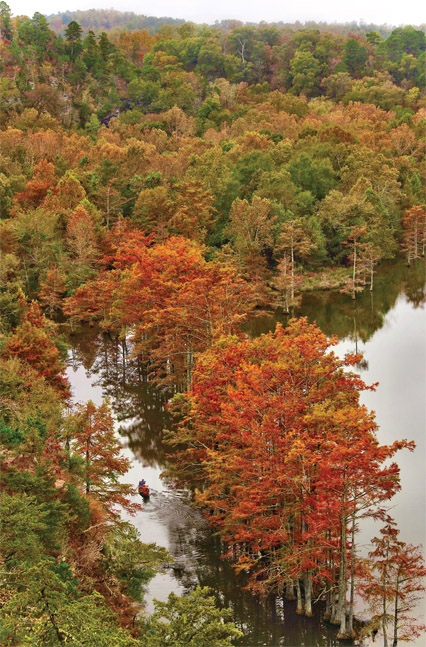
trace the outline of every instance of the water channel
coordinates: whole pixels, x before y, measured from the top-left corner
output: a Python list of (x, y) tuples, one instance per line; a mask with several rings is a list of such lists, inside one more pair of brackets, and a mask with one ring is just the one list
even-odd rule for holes
[[(321, 607), (316, 606), (316, 615), (310, 619), (296, 615), (294, 603), (271, 599), (262, 602), (243, 589), (243, 582), (235, 576), (229, 563), (221, 558), (221, 546), (198, 510), (191, 507), (187, 492), (170, 489), (160, 478), (167, 452), (162, 441), (162, 430), (169, 424), (164, 409), (164, 396), (146, 383), (136, 360), (129, 358), (124, 345), (89, 329), (69, 339), (72, 346), (68, 373), (76, 402), (91, 400), (99, 404), (107, 396), (114, 410), (125, 453), (133, 463), (125, 481), (135, 483), (143, 476), (154, 491), (151, 499), (133, 521), (145, 543), (154, 542), (167, 548), (175, 560), (174, 567), (161, 572), (150, 582), (145, 596), (147, 613), (153, 609), (153, 598), (164, 600), (172, 590), (179, 594), (198, 583), (212, 588), (220, 606), (232, 606), (234, 622), (246, 634), (240, 643), (242, 647), (279, 646), (333, 647), (342, 644), (335, 638), (337, 630), (321, 620)], [(363, 403), (376, 411), (380, 443), (389, 443), (402, 438), (414, 439), (418, 447), (413, 454), (405, 450), (396, 457), (401, 469), (402, 490), (393, 498), (391, 513), (398, 523), (403, 542), (425, 545), (425, 437), (426, 423), (425, 400), (426, 369), (425, 266), (423, 262), (409, 269), (402, 261), (386, 264), (377, 274), (374, 292), (360, 295), (355, 302), (348, 296), (332, 292), (312, 292), (304, 295), (300, 306), (294, 314), (306, 316), (317, 323), (327, 335), (338, 335), (338, 354), (356, 350), (364, 354), (364, 362), (360, 369), (366, 383), (380, 382), (377, 392), (363, 394)], [(275, 327), (276, 320), (286, 321), (286, 315), (258, 318), (246, 325), (246, 332), (256, 335)], [(362, 529), (362, 540), (366, 542), (380, 530), (372, 524)], [(418, 647), (424, 643), (420, 639), (409, 644)]]

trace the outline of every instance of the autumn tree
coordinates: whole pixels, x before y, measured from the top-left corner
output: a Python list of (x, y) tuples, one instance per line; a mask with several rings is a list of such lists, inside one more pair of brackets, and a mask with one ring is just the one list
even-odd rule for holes
[[(330, 601), (332, 620), (340, 625), (339, 636), (348, 637), (353, 630), (346, 617), (347, 581), (354, 578), (354, 555), (347, 561), (348, 547), (354, 541), (357, 518), (377, 514), (381, 504), (390, 498), (399, 486), (397, 465), (384, 465), (400, 448), (412, 446), (404, 441), (381, 447), (377, 444), (375, 419), (359, 402), (359, 393), (368, 388), (357, 375), (348, 371), (360, 358), (352, 355), (340, 360), (329, 349), (337, 340), (327, 340), (318, 328), (302, 319), (291, 321), (287, 330), (277, 326), (276, 331), (253, 340), (231, 337), (221, 339), (199, 358), (188, 395), (176, 398), (174, 408), (183, 417), (170, 436), (173, 443), (183, 447), (170, 471), (198, 490), (197, 498), (206, 508), (207, 517), (218, 527), (236, 563), (236, 569), (250, 571), (250, 588), (259, 593), (296, 591), (299, 611), (311, 615), (314, 590), (334, 590), (337, 598)], [(351, 540), (348, 534), (349, 526), (354, 535)], [(302, 585), (305, 593), (303, 602), (301, 593)]]
[(7, 341), (4, 347), (5, 357), (16, 357), (28, 363), (37, 373), (40, 377), (44, 377), (62, 396), (68, 396), (68, 382), (65, 376), (65, 367), (57, 347), (53, 339), (51, 330), (45, 317), (41, 312), (39, 304), (33, 301), (27, 306), (23, 299), (22, 306), (24, 310), (20, 323)]
[(425, 254), (426, 240), (426, 212), (423, 206), (418, 205), (406, 210), (402, 218), (403, 232), (403, 249), (407, 255), (407, 262), (409, 266), (411, 261), (417, 259)]
[[(367, 631), (380, 628), (383, 634), (383, 647), (389, 647), (388, 635), (392, 642), (392, 647), (397, 647), (399, 640), (405, 641), (419, 636), (426, 630), (426, 626), (413, 616), (417, 606), (421, 601), (426, 588), (425, 582), (426, 570), (421, 548), (407, 544), (398, 538), (399, 531), (392, 519), (388, 518), (386, 525), (380, 531), (380, 535), (372, 540), (374, 548), (369, 554), (369, 559), (366, 563), (366, 572), (364, 580), (360, 586), (361, 595), (366, 600), (374, 614), (368, 626)], [(391, 638), (388, 634), (391, 627)]]
[(97, 408), (91, 400), (84, 405), (77, 405), (76, 410), (68, 424), (72, 431), (70, 447), (73, 452), (82, 458), (82, 468), (84, 484), (86, 495), (98, 499), (113, 516), (118, 514), (115, 508), (117, 504), (133, 514), (139, 509), (138, 505), (131, 502), (128, 495), (134, 494), (133, 486), (120, 482), (120, 477), (128, 471), (130, 466), (129, 460), (121, 456), (122, 448), (114, 432), (114, 422), (109, 405), (105, 402)]
[(243, 320), (254, 299), (253, 292), (232, 266), (214, 261), (208, 262), (203, 258), (201, 249), (196, 243), (180, 237), (172, 237), (163, 244), (151, 245), (153, 239), (137, 232), (129, 236), (118, 248), (113, 256), (103, 259), (106, 269), (100, 273), (97, 279), (82, 286), (68, 302), (67, 311), (76, 319), (98, 318), (105, 327), (114, 330), (131, 330), (134, 344), (133, 352), (143, 360), (152, 376), (167, 384), (177, 382), (183, 388), (189, 385), (196, 354), (208, 347), (216, 334), (235, 330), (239, 322)]
[(360, 273), (365, 274), (366, 278), (363, 279), (363, 283), (367, 283), (367, 277), (369, 277), (370, 291), (372, 291), (374, 287), (374, 279), (375, 269), (377, 265), (382, 258), (383, 254), (379, 247), (374, 242), (368, 241), (360, 243), (358, 247), (359, 259), (361, 267)]
[(70, 255), (71, 279), (73, 283), (81, 284), (90, 275), (98, 255), (97, 238), (93, 221), (85, 207), (80, 204), (72, 213), (67, 223), (66, 238), (66, 242)]
[(356, 299), (356, 293), (364, 289), (365, 282), (363, 273), (360, 271), (359, 248), (360, 242), (366, 233), (366, 226), (360, 226), (356, 227), (353, 227), (346, 242), (347, 246), (352, 250), (348, 256), (352, 266), (351, 281), (342, 289), (351, 293), (352, 299)]
[(62, 301), (67, 289), (65, 276), (58, 268), (53, 266), (47, 272), (45, 279), (41, 282), (40, 287), (39, 298), (43, 305), (48, 311), (50, 316), (60, 311), (62, 306)]
[(215, 223), (213, 219), (216, 213), (213, 202), (213, 197), (210, 191), (206, 190), (202, 183), (195, 181), (188, 180), (183, 182), (176, 187), (176, 194), (172, 196), (173, 204), (171, 210), (173, 215), (171, 217), (168, 224), (169, 231), (173, 234), (183, 235), (199, 242), (203, 242)]
[(24, 190), (16, 195), (17, 199), (22, 205), (36, 207), (40, 205), (40, 204), (47, 194), (48, 190), (52, 188), (56, 182), (55, 172), (53, 164), (47, 160), (43, 160), (35, 165), (32, 178), (28, 181)]
[(301, 277), (297, 275), (296, 266), (296, 258), (303, 259), (316, 247), (306, 229), (305, 224), (301, 218), (294, 218), (290, 211), (289, 219), (284, 222), (279, 235), (277, 248), (282, 252), (282, 256), (279, 261), (276, 276), (272, 282), (273, 287), (278, 291), (279, 295), (276, 302), (288, 313), (290, 305), (295, 305), (297, 288), (301, 281)]
[(258, 280), (264, 274), (266, 265), (265, 255), (267, 250), (273, 248), (276, 220), (272, 207), (272, 202), (254, 195), (251, 204), (246, 200), (236, 199), (232, 205), (229, 217), (230, 222), (225, 232), (230, 238), (234, 248), (238, 255), (241, 271), (253, 280)]

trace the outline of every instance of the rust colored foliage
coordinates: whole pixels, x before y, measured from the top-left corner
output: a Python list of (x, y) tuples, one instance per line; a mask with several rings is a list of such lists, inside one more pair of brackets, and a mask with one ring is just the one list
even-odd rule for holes
[(31, 207), (35, 207), (39, 206), (47, 194), (48, 190), (52, 188), (56, 182), (55, 172), (53, 164), (45, 160), (43, 160), (35, 165), (32, 179), (28, 181), (24, 191), (16, 194), (16, 198), (22, 206)]
[(60, 311), (62, 306), (62, 300), (67, 288), (65, 280), (65, 275), (60, 272), (56, 267), (50, 267), (43, 282), (40, 285), (39, 299), (50, 314)]
[(412, 260), (416, 260), (425, 255), (426, 239), (426, 212), (423, 206), (417, 205), (406, 210), (402, 219), (403, 231), (403, 242), (402, 249), (407, 255), (407, 263), (410, 264)]
[(141, 509), (139, 504), (132, 503), (129, 497), (136, 494), (132, 486), (119, 481), (119, 477), (127, 472), (130, 466), (130, 461), (121, 455), (122, 447), (114, 431), (114, 422), (110, 407), (106, 402), (98, 407), (91, 401), (77, 406), (72, 418), (71, 424), (73, 431), (72, 449), (83, 458), (83, 474), (86, 496), (99, 500), (107, 511), (115, 517), (120, 518), (116, 506), (120, 506), (132, 514)]
[(27, 307), (22, 317), (21, 322), (12, 335), (7, 341), (4, 348), (5, 357), (11, 357), (15, 356), (28, 363), (37, 372), (38, 376), (45, 378), (63, 397), (68, 397), (69, 393), (68, 381), (65, 375), (65, 367), (60, 357), (59, 351), (50, 333), (47, 320), (41, 312), (39, 304), (32, 301)]
[(315, 583), (337, 583), (343, 572), (345, 585), (340, 595), (344, 601), (346, 590), (348, 541), (346, 535), (349, 520), (370, 514), (380, 514), (377, 506), (399, 489), (399, 470), (395, 464), (383, 465), (400, 447), (413, 446), (404, 441), (381, 447), (376, 440), (374, 415), (359, 403), (359, 393), (369, 387), (349, 369), (361, 358), (352, 354), (341, 360), (330, 350), (337, 340), (328, 340), (318, 327), (302, 319), (291, 321), (285, 330), (278, 324), (276, 331), (252, 340), (242, 337), (224, 337), (203, 354), (198, 361), (190, 391), (176, 407), (183, 417), (174, 439), (180, 450), (174, 474), (199, 490), (197, 499), (205, 505), (210, 519), (220, 530), (237, 560), (237, 568), (251, 571), (250, 587), (264, 594), (272, 590), (281, 593), (288, 580), (306, 577), (305, 590)]
[(386, 525), (380, 530), (380, 536), (373, 539), (374, 550), (369, 553), (369, 559), (365, 561), (365, 576), (360, 586), (360, 591), (370, 610), (373, 614), (370, 623), (366, 629), (381, 629), (384, 639), (384, 645), (388, 645), (388, 638), (391, 633), (393, 647), (397, 645), (399, 640), (406, 641), (418, 637), (426, 630), (425, 626), (416, 615), (417, 607), (421, 604), (426, 588), (426, 569), (421, 547), (406, 544), (398, 538), (399, 531), (392, 519), (388, 517)]
[(205, 350), (216, 335), (232, 332), (244, 318), (252, 303), (252, 291), (233, 267), (224, 263), (208, 262), (203, 258), (201, 246), (182, 237), (172, 237), (163, 244), (152, 245), (152, 237), (147, 237), (140, 232), (131, 232), (125, 241), (121, 242), (113, 255), (103, 260), (104, 268), (96, 279), (83, 285), (67, 303), (67, 313), (75, 319), (88, 320), (96, 317), (105, 329), (117, 331), (124, 328), (132, 331), (135, 353), (147, 362), (158, 379), (167, 383), (176, 381), (180, 387), (189, 386), (195, 353)]

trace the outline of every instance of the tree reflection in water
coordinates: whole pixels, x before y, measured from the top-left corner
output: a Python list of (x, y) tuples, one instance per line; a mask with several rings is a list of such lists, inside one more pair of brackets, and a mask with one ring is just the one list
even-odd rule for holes
[[(219, 604), (232, 607), (235, 622), (246, 634), (240, 645), (249, 646), (264, 645), (336, 647), (338, 643), (335, 629), (321, 621), (321, 606), (316, 606), (316, 616), (311, 619), (295, 615), (295, 603), (271, 598), (261, 601), (243, 589), (244, 583), (241, 576), (236, 577), (229, 562), (220, 557), (223, 553), (220, 541), (213, 534), (197, 510), (192, 509), (185, 493), (174, 493), (157, 495), (149, 504), (150, 514), (155, 516), (155, 522), (165, 527), (169, 537), (169, 549), (182, 568), (174, 571), (175, 577), (183, 587), (188, 588), (198, 583), (213, 588)], [(139, 461), (152, 466), (165, 466), (169, 451), (163, 441), (163, 429), (171, 425), (164, 405), (170, 395), (156, 389), (147, 378), (142, 364), (131, 356), (131, 348), (128, 342), (101, 334), (93, 328), (86, 327), (83, 332), (70, 338), (72, 347), (71, 366), (83, 366), (95, 385), (102, 387), (103, 397), (109, 397), (120, 427), (119, 431), (128, 447)], [(307, 316), (310, 321), (315, 321), (327, 335), (336, 335), (341, 339), (350, 339), (354, 344), (353, 351), (362, 351), (361, 344), (365, 344), (384, 324), (385, 316), (403, 294), (415, 309), (425, 303), (425, 263), (420, 261), (409, 269), (402, 260), (382, 265), (376, 276), (374, 292), (364, 292), (354, 301), (350, 296), (336, 292), (320, 292), (304, 293), (301, 306), (289, 316)], [(256, 317), (243, 328), (249, 334), (255, 336), (274, 328), (278, 320), (285, 324), (289, 317), (278, 313), (268, 317)]]

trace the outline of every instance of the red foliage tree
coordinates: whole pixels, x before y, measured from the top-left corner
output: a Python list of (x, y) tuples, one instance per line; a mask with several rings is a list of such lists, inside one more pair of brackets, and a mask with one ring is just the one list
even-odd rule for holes
[(425, 584), (426, 570), (421, 548), (409, 545), (398, 539), (399, 531), (392, 520), (388, 519), (387, 524), (380, 530), (380, 537), (373, 538), (374, 550), (369, 553), (369, 559), (367, 563), (367, 575), (360, 588), (363, 598), (368, 602), (370, 610), (375, 612), (367, 629), (381, 629), (383, 634), (384, 647), (388, 647), (388, 627), (392, 626), (393, 634), (392, 646), (396, 647), (399, 640), (409, 640), (419, 636), (426, 630), (425, 625), (412, 615), (421, 601), (426, 588)]
[(50, 314), (60, 311), (63, 297), (66, 291), (65, 275), (55, 267), (51, 267), (48, 271), (44, 280), (40, 286), (39, 298), (43, 305), (43, 306), (47, 308)]
[(352, 630), (346, 623), (347, 579), (354, 576), (352, 560), (346, 565), (349, 547), (348, 528), (350, 522), (355, 533), (355, 521), (360, 515), (379, 514), (378, 504), (390, 497), (399, 486), (397, 465), (383, 467), (383, 462), (408, 443), (403, 442), (380, 448), (375, 437), (376, 426), (373, 415), (359, 404), (359, 393), (368, 388), (358, 376), (347, 370), (359, 361), (359, 356), (349, 356), (340, 361), (329, 349), (337, 340), (328, 340), (318, 328), (302, 319), (291, 321), (286, 330), (278, 326), (276, 331), (252, 341), (233, 337), (221, 339), (200, 357), (194, 374), (192, 386), (180, 409), (184, 417), (173, 440), (186, 448), (178, 453), (177, 475), (201, 490), (197, 497), (207, 508), (209, 517), (219, 528), (237, 560), (237, 569), (251, 570), (250, 588), (264, 593), (273, 590), (280, 593), (295, 584), (299, 611), (303, 612), (300, 581), (304, 583), (305, 613), (310, 616), (313, 587), (334, 588), (339, 600), (329, 599), (331, 619), (340, 624), (340, 636), (347, 636)]
[(224, 263), (208, 262), (203, 258), (201, 246), (182, 237), (172, 237), (163, 244), (152, 245), (152, 238), (144, 236), (141, 232), (133, 232), (118, 248), (112, 256), (104, 259), (104, 267), (97, 279), (82, 286), (68, 302), (67, 313), (76, 318), (87, 319), (97, 317), (105, 328), (118, 330), (129, 329), (133, 332), (134, 352), (146, 361), (155, 378), (165, 383), (177, 383), (180, 388), (189, 387), (195, 354), (206, 349), (217, 334), (231, 332), (244, 317), (254, 299), (248, 284), (240, 278), (234, 268)]

